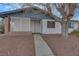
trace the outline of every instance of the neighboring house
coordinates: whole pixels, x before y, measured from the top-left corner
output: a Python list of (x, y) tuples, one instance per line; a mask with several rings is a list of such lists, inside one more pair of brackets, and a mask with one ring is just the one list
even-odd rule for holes
[(76, 20), (73, 19), (69, 21), (69, 23), (68, 28), (69, 26), (68, 32), (70, 33), (74, 31), (75, 30), (79, 30), (79, 20), (75, 19)]
[[(34, 33), (47, 34), (61, 34), (61, 23), (57, 21), (56, 22), (53, 18), (52, 20), (51, 17), (45, 14), (44, 11), (41, 10), (37, 8), (28, 8), (26, 9), (21, 9), (9, 11), (1, 13), (0, 12), (0, 16), (4, 18), (4, 22), (3, 20), (4, 24), (4, 27), (5, 33), (10, 32), (30, 32)], [(74, 20), (72, 20), (69, 22), (69, 26), (68, 31), (70, 33), (74, 30), (75, 30), (79, 29), (79, 22)]]

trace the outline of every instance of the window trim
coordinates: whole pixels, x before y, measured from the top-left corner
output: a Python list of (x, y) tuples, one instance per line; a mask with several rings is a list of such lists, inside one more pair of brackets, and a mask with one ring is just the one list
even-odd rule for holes
[(55, 21), (47, 21), (47, 28), (55, 28)]

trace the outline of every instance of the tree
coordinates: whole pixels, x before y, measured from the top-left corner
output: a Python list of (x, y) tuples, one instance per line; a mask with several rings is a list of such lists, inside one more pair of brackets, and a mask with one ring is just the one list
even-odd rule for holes
[(61, 13), (62, 17), (61, 19), (62, 21), (61, 25), (62, 27), (62, 35), (66, 40), (68, 37), (68, 21), (74, 16), (74, 12), (76, 8), (76, 4), (70, 3), (64, 3), (60, 4), (54, 4), (57, 10)]

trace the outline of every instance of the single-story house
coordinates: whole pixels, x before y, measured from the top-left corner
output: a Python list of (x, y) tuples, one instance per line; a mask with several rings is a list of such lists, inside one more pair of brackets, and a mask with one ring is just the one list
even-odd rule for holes
[[(56, 21), (49, 16), (47, 15), (41, 10), (37, 8), (27, 7), (29, 8), (24, 9), (20, 9), (8, 11), (0, 13), (0, 18), (1, 16), (4, 20), (3, 19), (4, 29), (5, 33), (10, 32), (30, 32), (34, 33), (47, 34), (61, 34), (61, 23), (58, 21)], [(68, 31), (70, 33), (74, 30), (79, 29), (79, 22), (74, 20), (70, 20), (69, 22), (69, 26)]]

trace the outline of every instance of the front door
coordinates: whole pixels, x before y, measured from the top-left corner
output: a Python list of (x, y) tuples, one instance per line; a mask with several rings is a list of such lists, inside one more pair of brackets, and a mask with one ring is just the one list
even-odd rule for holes
[(31, 29), (32, 33), (41, 33), (41, 21), (37, 20), (32, 20), (31, 23)]

